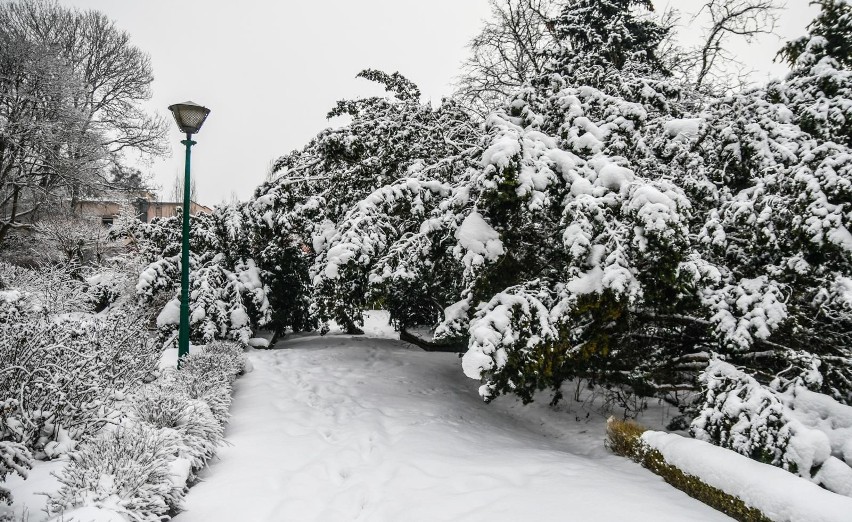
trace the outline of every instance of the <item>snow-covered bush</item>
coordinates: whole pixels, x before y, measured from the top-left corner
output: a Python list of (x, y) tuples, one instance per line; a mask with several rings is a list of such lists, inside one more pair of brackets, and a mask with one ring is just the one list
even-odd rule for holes
[(242, 345), (232, 342), (218, 342), (209, 344), (201, 351), (187, 355), (181, 361), (181, 371), (192, 375), (199, 380), (207, 378), (215, 378), (223, 375), (231, 384), (244, 370), (246, 361)]
[[(476, 147), (480, 132), (473, 120), (453, 100), (443, 100), (439, 108), (420, 101), (420, 89), (400, 74), (365, 69), (358, 76), (384, 85), (388, 95), (339, 102), (329, 117), (345, 115), (353, 120), (348, 125), (323, 131), (304, 148), (281, 158), (276, 164), (277, 178), (261, 186), (249, 206), (251, 220), (261, 237), (275, 238), (266, 252), (271, 262), (279, 252), (283, 257), (281, 268), (305, 270), (290, 278), (292, 288), (281, 288), (282, 295), (293, 295), (294, 289), (316, 293), (308, 301), (314, 320), (334, 320), (349, 331), (357, 331), (364, 308), (380, 302), (398, 326), (436, 323), (458, 290), (458, 271), (443, 269), (447, 263), (453, 264), (439, 230), (431, 231), (420, 222), (433, 216), (430, 212), (450, 195), (449, 181), (466, 166), (475, 164), (469, 150)], [(271, 272), (279, 271), (268, 261), (260, 261)], [(295, 248), (305, 253), (301, 258)]]
[(154, 384), (141, 390), (134, 396), (131, 407), (131, 412), (134, 418), (158, 429), (171, 439), (176, 450), (176, 456), (189, 459), (193, 472), (203, 468), (207, 461), (215, 455), (217, 447), (222, 443), (223, 427), (213, 415), (209, 406), (203, 400), (191, 399), (186, 395), (174, 393), (175, 389)]
[(232, 379), (244, 371), (246, 363), (242, 345), (231, 342), (217, 342), (184, 359), (180, 370), (170, 370), (156, 380), (135, 390), (123, 406), (128, 416), (71, 454), (71, 461), (59, 477), (62, 486), (59, 492), (50, 496), (48, 502), (49, 514), (58, 515), (87, 507), (114, 512), (134, 521), (157, 521), (171, 517), (180, 509), (183, 496), (195, 473), (204, 467), (222, 443), (225, 423), (227, 419)]
[(669, 463), (661, 453), (643, 440), (643, 434), (648, 432), (647, 428), (629, 420), (623, 421), (610, 417), (607, 422), (605, 446), (614, 453), (634, 460), (658, 475), (674, 487), (741, 522), (768, 522), (772, 520), (759, 510), (740, 499), (735, 491), (728, 491), (709, 485), (700, 475), (688, 474), (676, 466)]
[(60, 515), (77, 507), (88, 506), (116, 511), (134, 522), (159, 522), (166, 519), (180, 508), (184, 484), (176, 484), (172, 477), (170, 465), (177, 451), (173, 439), (163, 432), (141, 423), (124, 424), (108, 431), (84, 445), (81, 449), (71, 454), (71, 460), (58, 477), (61, 487), (57, 493), (49, 496), (47, 505), (50, 515)]
[(224, 426), (229, 416), (228, 413), (231, 402), (231, 386), (235, 378), (245, 371), (246, 360), (243, 345), (228, 341), (216, 341), (207, 345), (201, 350), (184, 357), (181, 361), (180, 371), (168, 371), (156, 384), (164, 394), (172, 394), (190, 399), (202, 401), (208, 405), (211, 412), (220, 425)]
[[(243, 228), (243, 217), (239, 206), (217, 207), (213, 215), (199, 215), (191, 217), (190, 296), (190, 337), (195, 343), (203, 344), (218, 339), (233, 339), (246, 343), (253, 335), (254, 330), (268, 322), (272, 312), (269, 302), (269, 287), (263, 282), (263, 273), (249, 255), (252, 251), (251, 239)], [(136, 288), (137, 294), (145, 304), (158, 306), (167, 299), (158, 316), (157, 323), (161, 340), (168, 344), (175, 343), (179, 326), (180, 246), (180, 217), (157, 219), (148, 224), (137, 223), (132, 227), (116, 230), (116, 234), (134, 237), (141, 256), (150, 264), (141, 271)]]
[[(483, 382), (480, 392), (489, 400), (503, 393), (516, 393), (528, 402), (536, 390), (551, 387), (557, 393), (564, 380), (579, 375), (595, 382), (627, 384), (644, 394), (664, 393), (674, 384), (683, 382), (672, 361), (699, 350), (703, 325), (689, 325), (688, 314), (697, 311), (698, 290), (719, 274), (716, 268), (707, 264), (689, 240), (694, 211), (685, 190), (670, 180), (664, 162), (649, 144), (666, 132), (664, 122), (681, 115), (680, 92), (653, 56), (664, 32), (649, 19), (636, 15), (631, 8), (644, 2), (570, 2), (555, 22), (562, 48), (554, 51), (550, 71), (516, 94), (485, 122), (488, 135), (478, 171), (471, 179), (478, 213), (483, 223), (469, 241), (461, 233), (457, 253), (465, 264), (467, 317), (447, 316), (456, 325), (438, 328), (441, 333), (467, 330), (470, 346), (463, 363), (466, 374)], [(632, 52), (613, 42), (630, 42)], [(489, 242), (500, 246), (492, 251), (486, 248)]]
[(45, 314), (58, 314), (87, 312), (92, 310), (91, 298), (87, 291), (87, 285), (81, 276), (81, 267), (71, 264), (49, 264), (41, 265), (35, 268), (26, 268), (0, 262), (0, 289), (20, 292), (26, 299), (29, 311), (39, 311)]
[(727, 449), (714, 446), (705, 442), (669, 433), (651, 431), (631, 421), (620, 421), (611, 417), (607, 422), (607, 447), (617, 454), (630, 458), (660, 476), (672, 486), (730, 516), (736, 520), (746, 522), (768, 522), (772, 521), (805, 522), (821, 521), (830, 522), (845, 520), (852, 509), (852, 499), (836, 494), (778, 468), (754, 461)]
[(791, 415), (807, 427), (818, 430), (826, 434), (831, 442), (831, 454), (852, 468), (852, 407), (841, 404), (828, 396), (808, 390), (803, 386), (794, 386), (779, 394), (780, 398), (789, 410)]
[(171, 393), (191, 399), (204, 401), (209, 407), (211, 412), (220, 425), (225, 425), (229, 417), (229, 409), (232, 402), (230, 380), (226, 374), (222, 372), (213, 374), (207, 373), (202, 375), (189, 371), (184, 371), (180, 371), (168, 371), (158, 382), (164, 393)]
[[(852, 236), (852, 152), (842, 129), (828, 130), (809, 116), (818, 106), (841, 120), (850, 98), (849, 72), (828, 56), (818, 59), (822, 43), (817, 39), (798, 59), (788, 79), (712, 101), (697, 115), (685, 102), (693, 93), (671, 81), (654, 57), (661, 32), (630, 8), (648, 3), (573, 0), (554, 23), (563, 48), (553, 51), (549, 72), (508, 99), (505, 110), (488, 117), (480, 171), (471, 176), (468, 192), (484, 222), (469, 249), (458, 241), (462, 261), (472, 254), (464, 275), (466, 286), (438, 329), (439, 335), (467, 334), (470, 346), (463, 365), (468, 375), (482, 381), (481, 394), (488, 399), (510, 392), (530, 401), (534, 390), (549, 386), (556, 390), (565, 379), (579, 374), (594, 381), (626, 384), (639, 393), (661, 395), (695, 386), (696, 367), (685, 362), (713, 350), (754, 369), (759, 381), (801, 382), (844, 403), (852, 400), (852, 309), (848, 302)], [(499, 242), (498, 254), (487, 254), (486, 244)], [(813, 89), (822, 82), (832, 88)], [(619, 42), (630, 42), (630, 53)]]
[[(674, 179), (687, 190), (699, 218), (692, 227), (703, 257), (719, 269), (719, 282), (701, 289), (701, 302), (707, 309), (716, 351), (724, 352), (728, 360), (749, 368), (765, 384), (779, 377), (788, 382), (800, 381), (809, 388), (848, 404), (852, 399), (852, 309), (847, 288), (852, 262), (852, 149), (852, 127), (848, 127), (852, 78), (847, 54), (832, 54), (838, 43), (852, 34), (848, 22), (852, 9), (848, 4), (820, 2), (824, 10), (830, 3), (837, 7), (833, 18), (824, 12), (811, 26), (811, 33), (786, 49), (792, 70), (787, 78), (709, 102), (694, 133), (667, 145)], [(828, 45), (824, 35), (825, 24), (834, 25), (846, 34)]]
[[(14, 472), (23, 478), (27, 478), (28, 474), (28, 470), (32, 468), (32, 456), (28, 449), (22, 444), (9, 441), (0, 441), (0, 483), (3, 482), (7, 475)], [(0, 501), (11, 505), (12, 499), (12, 494), (8, 489), (0, 485)]]
[(99, 316), (54, 317), (38, 312), (29, 312), (16, 316), (14, 321), (0, 323), (0, 405), (0, 439), (21, 442), (39, 457), (55, 457), (73, 448), (75, 442), (95, 435), (113, 416), (116, 403), (122, 401), (127, 393), (139, 386), (156, 371), (159, 349), (148, 339), (144, 326), (144, 318), (131, 311), (115, 310)]
[(138, 277), (143, 267), (141, 258), (130, 254), (124, 254), (105, 260), (101, 265), (84, 269), (83, 273), (88, 299), (96, 312), (101, 311), (109, 307), (122, 306), (132, 306), (135, 302), (135, 288), (138, 282)]
[(34, 224), (35, 240), (42, 244), (48, 251), (51, 246), (66, 263), (99, 264), (104, 258), (118, 249), (119, 245), (112, 241), (108, 229), (102, 225), (100, 217), (95, 215), (81, 215), (65, 211), (44, 217)]
[(759, 461), (781, 467), (811, 480), (831, 453), (831, 446), (828, 438), (823, 432), (809, 428), (794, 418), (777, 394), (728, 363), (714, 359), (700, 378), (705, 393), (704, 402), (700, 412), (691, 425), (691, 433), (697, 438), (732, 450)]
[[(222, 254), (218, 254), (208, 263), (192, 272), (190, 278), (191, 301), (190, 306), (190, 323), (191, 337), (195, 342), (208, 343), (216, 339), (232, 339), (246, 343), (253, 335), (254, 329), (262, 323), (268, 315), (267, 289), (262, 285), (255, 264), (250, 260), (244, 264), (238, 264), (232, 271), (224, 267)], [(162, 339), (172, 341), (179, 327), (179, 299), (175, 298), (167, 303), (157, 319), (157, 324)], [(147, 287), (140, 286), (141, 291), (147, 291)]]
[[(228, 341), (215, 341), (206, 345), (201, 353), (218, 358), (220, 362), (219, 365), (221, 371), (225, 372), (232, 377), (232, 380), (245, 372), (247, 361), (244, 351), (245, 345), (236, 342)], [(191, 369), (194, 364), (189, 364)]]
[(834, 493), (778, 468), (749, 459), (732, 451), (697, 440), (674, 434), (648, 430), (640, 436), (641, 463), (652, 471), (662, 476), (666, 481), (738, 520), (749, 521), (836, 522), (845, 521), (852, 510), (852, 499)]

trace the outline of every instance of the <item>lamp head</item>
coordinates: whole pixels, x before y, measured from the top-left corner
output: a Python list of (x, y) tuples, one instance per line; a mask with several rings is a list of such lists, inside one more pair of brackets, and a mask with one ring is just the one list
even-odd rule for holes
[(195, 134), (199, 131), (210, 112), (207, 108), (194, 103), (190, 101), (172, 105), (169, 108), (173, 115), (177, 124), (181, 131), (187, 134)]

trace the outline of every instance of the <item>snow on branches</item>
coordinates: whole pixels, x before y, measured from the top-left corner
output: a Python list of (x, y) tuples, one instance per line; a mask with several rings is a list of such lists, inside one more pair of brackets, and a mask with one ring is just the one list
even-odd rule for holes
[[(271, 318), (275, 328), (312, 328), (332, 320), (356, 333), (365, 307), (385, 307), (396, 326), (434, 325), (436, 340), (469, 342), (463, 365), (466, 374), (481, 380), (486, 399), (510, 392), (530, 401), (536, 389), (558, 389), (567, 378), (584, 377), (595, 383), (628, 385), (637, 393), (658, 396), (698, 387), (695, 362), (716, 351), (737, 364), (752, 367), (759, 382), (797, 383), (852, 403), (852, 272), (852, 152), (850, 71), (842, 54), (844, 21), (823, 20), (787, 54), (793, 69), (787, 78), (715, 99), (673, 77), (658, 54), (667, 30), (646, 13), (652, 3), (642, 0), (571, 0), (549, 27), (556, 44), (546, 52), (544, 70), (512, 95), (480, 125), (450, 99), (436, 107), (420, 101), (418, 88), (398, 73), (366, 70), (359, 76), (385, 85), (388, 95), (339, 102), (329, 117), (347, 116), (348, 124), (321, 132), (308, 145), (277, 160), (274, 178), (258, 188), (253, 201), (194, 219), (192, 316), (195, 339), (244, 338), (248, 330)], [(150, 299), (175, 286), (178, 254), (176, 226), (150, 225), (141, 244), (155, 254), (140, 281), (140, 294)], [(159, 318), (165, 334), (173, 330), (174, 300)]]
[[(190, 281), (190, 337), (195, 342), (205, 344), (216, 339), (231, 339), (247, 343), (255, 329), (269, 322), (272, 312), (268, 297), (269, 289), (263, 280), (262, 271), (247, 253), (251, 252), (245, 217), (240, 207), (218, 207), (212, 216), (193, 216), (191, 222)], [(136, 288), (137, 295), (145, 302), (161, 303), (162, 308), (157, 320), (161, 339), (167, 343), (175, 341), (179, 325), (180, 243), (179, 218), (155, 219), (151, 224), (138, 224), (133, 232), (142, 253), (150, 263), (141, 273)]]
[[(783, 393), (764, 386), (729, 363), (716, 359), (711, 361), (700, 377), (704, 397), (699, 413), (691, 425), (691, 433), (697, 438), (732, 450), (756, 460), (783, 468), (839, 494), (852, 496), (852, 458), (846, 433), (852, 421), (852, 408), (837, 403), (828, 397), (811, 392), (798, 385)], [(832, 418), (831, 424), (823, 421), (827, 418)]]

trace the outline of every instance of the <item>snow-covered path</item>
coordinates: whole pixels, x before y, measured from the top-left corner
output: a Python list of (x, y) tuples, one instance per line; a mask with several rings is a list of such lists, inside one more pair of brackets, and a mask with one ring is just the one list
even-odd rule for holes
[(306, 336), (279, 343), (276, 350), (249, 352), (255, 369), (237, 382), (231, 422), (226, 434), (229, 443), (187, 496), (186, 511), (174, 519), (178, 522), (293, 521), (465, 521), (469, 520), (672, 521), (713, 521), (730, 519), (676, 490), (642, 468), (603, 449), (601, 421), (585, 423), (536, 405), (522, 409), (510, 398), (485, 406), (476, 393), (477, 383), (464, 377), (455, 354), (428, 353), (396, 340), (342, 336)]

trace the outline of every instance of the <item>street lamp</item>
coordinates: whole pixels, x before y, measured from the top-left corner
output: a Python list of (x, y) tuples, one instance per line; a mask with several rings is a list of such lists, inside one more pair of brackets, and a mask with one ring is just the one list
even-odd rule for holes
[(185, 102), (168, 106), (180, 130), (186, 134), (186, 139), (180, 142), (186, 146), (185, 159), (185, 174), (183, 198), (182, 224), (181, 289), (180, 318), (178, 353), (178, 368), (182, 358), (189, 354), (189, 237), (190, 233), (189, 216), (191, 208), (190, 171), (191, 147), (197, 143), (191, 139), (193, 134), (198, 133), (211, 110), (191, 102)]

